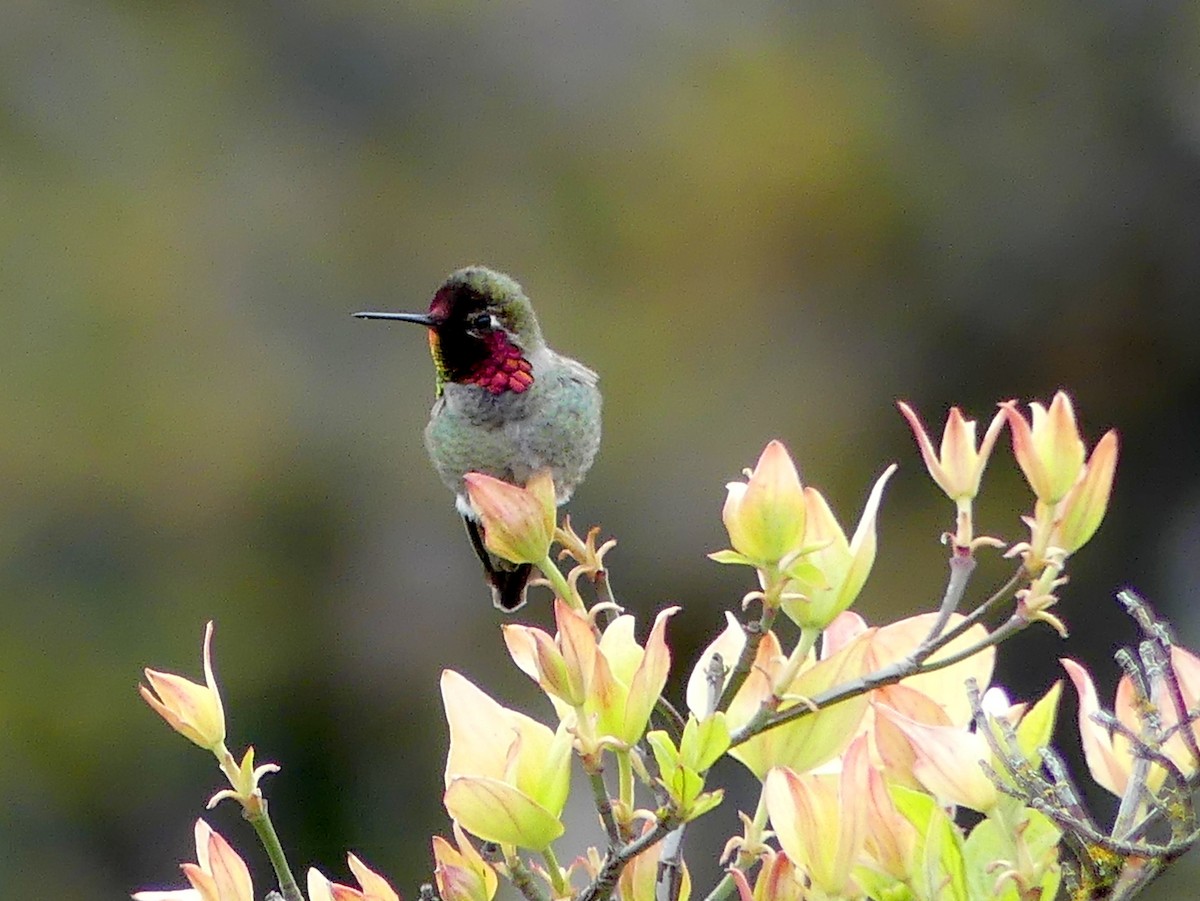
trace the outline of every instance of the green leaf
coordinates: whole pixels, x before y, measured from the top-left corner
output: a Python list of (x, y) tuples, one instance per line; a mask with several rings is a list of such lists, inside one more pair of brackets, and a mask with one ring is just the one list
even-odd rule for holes
[(685, 766), (678, 766), (671, 772), (669, 781), (664, 781), (664, 785), (679, 811), (686, 812), (700, 795), (704, 787), (704, 779), (696, 772)]
[(667, 780), (669, 773), (679, 766), (679, 753), (672, 742), (667, 732), (660, 730), (648, 732), (645, 738), (655, 757), (660, 774)]
[(970, 899), (1004, 899), (1008, 901), (1016, 898), (1016, 886), (1007, 881), (1001, 892), (996, 894), (995, 889), (997, 878), (995, 863), (1010, 860), (1013, 848), (1012, 837), (993, 819), (983, 819), (972, 831), (964, 843), (964, 856)]
[(718, 789), (713, 791), (701, 793), (691, 802), (684, 814), (685, 821), (690, 821), (696, 819), (720, 805), (723, 801), (724, 789)]
[(1040, 764), (1039, 749), (1048, 745), (1054, 728), (1059, 700), (1061, 695), (1062, 683), (1060, 679), (1051, 688), (1023, 717), (1016, 730), (1019, 749), (1024, 756), (1036, 765)]
[(572, 736), (561, 724), (551, 738), (548, 745), (535, 754), (535, 748), (527, 745), (518, 756), (516, 779), (516, 787), (548, 811), (560, 816), (570, 791)]
[(729, 749), (730, 735), (725, 714), (718, 712), (703, 721), (698, 721), (694, 715), (690, 715), (681, 738), (679, 753), (679, 758), (682, 763), (699, 772), (706, 771)]
[(1045, 875), (1039, 884), (1041, 891), (1041, 898), (1052, 899), (1058, 897), (1058, 892), (1062, 877), (1061, 866), (1056, 862), (1052, 867), (1048, 869)]
[(969, 901), (961, 834), (951, 819), (940, 808), (936, 808), (930, 821), (929, 828), (925, 835), (924, 862), (924, 875), (930, 892), (929, 897), (942, 901)]
[(937, 804), (934, 798), (927, 793), (896, 784), (888, 784), (888, 791), (897, 809), (914, 827), (921, 837), (927, 834), (934, 813), (937, 809)]
[(1028, 808), (1025, 811), (1028, 820), (1021, 834), (1021, 839), (1031, 859), (1044, 864), (1058, 860), (1058, 847), (1062, 834), (1060, 828), (1041, 812)]
[(858, 866), (853, 871), (854, 881), (867, 897), (876, 901), (916, 901), (917, 897), (909, 886), (889, 875), (865, 866)]
[[(1006, 821), (998, 817), (984, 819), (972, 831), (964, 843), (964, 851), (971, 901), (1021, 901), (1016, 883), (1005, 881), (997, 892), (996, 885), (999, 870), (1015, 861), (1020, 862), (1025, 878), (1031, 881), (1037, 880), (1043, 891), (1042, 898), (1055, 898), (1061, 874), (1058, 858), (1058, 843), (1062, 833), (1046, 816), (1030, 808), (1021, 808), (1017, 814)], [(1018, 824), (1014, 828), (1005, 822)]]
[(454, 777), (444, 795), (444, 804), (448, 812), (463, 828), (482, 839), (539, 851), (544, 850), (565, 831), (563, 824), (554, 816), (522, 792), (499, 780), (482, 777)]
[(824, 570), (801, 556), (786, 569), (788, 577), (800, 583), (800, 587), (809, 591), (829, 587), (829, 581)]

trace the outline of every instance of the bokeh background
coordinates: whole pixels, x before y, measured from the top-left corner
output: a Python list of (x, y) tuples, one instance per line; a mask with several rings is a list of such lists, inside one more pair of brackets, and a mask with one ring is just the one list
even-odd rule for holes
[[(453, 666), (526, 711), (549, 713), (537, 690), (512, 667), (449, 496), (426, 464), (420, 435), (432, 396), (432, 371), (419, 330), (350, 319), (357, 308), (421, 309), (449, 270), (482, 261), (515, 274), (535, 300), (551, 343), (599, 370), (606, 398), (605, 446), (572, 514), (621, 540), (610, 560), (621, 601), (643, 617), (669, 602), (685, 608), (670, 627), (679, 659), (687, 659), (748, 587), (746, 574), (705, 560), (722, 545), (722, 486), (778, 435), (844, 518), (854, 521), (871, 482), (890, 460), (902, 463), (881, 515), (878, 569), (857, 607), (875, 622), (929, 607), (941, 592), (950, 507), (927, 479), (894, 401), (905, 397), (935, 424), (953, 402), (986, 421), (998, 400), (1073, 391), (1089, 442), (1118, 426), (1123, 456), (1108, 523), (1076, 561), (1059, 612), (1074, 631), (1069, 644), (1041, 630), (1008, 648), (999, 678), (1026, 697), (1047, 689), (1065, 652), (1089, 662), (1112, 687), (1111, 650), (1134, 635), (1111, 597), (1126, 584), (1150, 596), (1194, 647), (1200, 542), (1200, 9), (1195, 3), (865, 4), (515, 2), (44, 2), (0, 5), (0, 474), (0, 797), (0, 897), (117, 898), (138, 887), (176, 883), (202, 803), (220, 782), (207, 756), (166, 730), (134, 692), (145, 664), (198, 676), (202, 625), (213, 618), (233, 745), (284, 765), (268, 793), (297, 870), (314, 863), (342, 879), (347, 848), (386, 871), (409, 898), (429, 875), (428, 834), (448, 828), (439, 804), (446, 735), (436, 690), (439, 669)], [(980, 527), (1016, 541), (1028, 499), (1004, 443), (985, 481)], [(736, 827), (737, 796), (689, 840), (700, 886), (714, 871), (704, 854)], [(233, 807), (208, 814), (264, 874), (265, 862)], [(1192, 897), (1196, 859), (1184, 861), (1146, 897)], [(980, 596), (1008, 570), (988, 560), (974, 583)], [(742, 791), (748, 779), (733, 766), (721, 776)], [(544, 600), (525, 612), (544, 622)]]

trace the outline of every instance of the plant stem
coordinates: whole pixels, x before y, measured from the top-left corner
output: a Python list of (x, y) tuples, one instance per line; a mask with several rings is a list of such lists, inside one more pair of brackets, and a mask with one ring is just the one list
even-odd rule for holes
[(704, 901), (721, 901), (728, 896), (733, 890), (735, 884), (732, 876), (727, 872), (712, 890), (705, 898)]
[(1001, 600), (1013, 590), (1025, 574), (1024, 564), (1018, 566), (1010, 578), (994, 593), (968, 614), (957, 624), (942, 634), (940, 641), (942, 646), (952, 641), (981, 619)]
[[(739, 743), (771, 726), (776, 724), (775, 719), (780, 704), (795, 680), (801, 666), (807, 658), (822, 630), (807, 627), (801, 629), (800, 637), (774, 684), (772, 693), (763, 700), (758, 710), (748, 722), (731, 736), (731, 746)], [(784, 712), (790, 713), (794, 710), (812, 711), (808, 705), (800, 704)]]
[[(859, 678), (830, 689), (811, 698), (811, 705), (798, 705), (765, 717), (761, 722), (752, 721), (731, 735), (731, 744), (736, 745), (761, 732), (881, 687), (899, 682), (914, 675), (936, 671), (951, 666), (1009, 638), (1028, 627), (1032, 621), (1014, 615), (1000, 627), (969, 647), (933, 661), (918, 661), (915, 654)], [(942, 645), (938, 641), (930, 653), (936, 652)]]
[(547, 867), (554, 893), (555, 898), (564, 898), (569, 897), (571, 893), (570, 888), (563, 876), (563, 872), (551, 845), (547, 847), (541, 852)]
[[(739, 852), (736, 860), (731, 868), (746, 872), (757, 859), (757, 855), (753, 849), (761, 845), (763, 840), (762, 834), (767, 821), (767, 812), (765, 800), (765, 784), (764, 789), (760, 794), (754, 817), (748, 825), (743, 840), (742, 848)], [(721, 901), (733, 891), (735, 885), (733, 877), (728, 871), (703, 901)]]
[(260, 804), (245, 808), (244, 815), (254, 828), (268, 856), (275, 871), (280, 891), (286, 901), (305, 901), (291, 871), (281, 844), (269, 816), (265, 799), (259, 799)]
[(504, 862), (507, 869), (510, 882), (528, 901), (550, 901), (548, 895), (535, 880), (532, 873), (522, 859), (512, 849), (512, 853), (506, 853)]
[[(593, 581), (599, 602), (610, 604), (614, 607), (620, 606), (616, 601), (607, 569), (600, 569), (593, 578)], [(615, 615), (614, 610), (608, 610), (605, 615), (611, 620)]]
[(681, 824), (663, 839), (655, 888), (655, 901), (679, 901), (682, 888), (682, 844), (686, 824)]
[(773, 693), (776, 704), (786, 695), (797, 676), (801, 667), (814, 647), (817, 639), (821, 633), (821, 629), (809, 627), (802, 627), (800, 636), (797, 644), (789, 656), (775, 683)]
[(618, 797), (627, 816), (634, 808), (634, 780), (632, 764), (629, 751), (616, 751), (615, 755), (618, 766)]
[(578, 897), (578, 901), (606, 901), (610, 897), (623, 869), (632, 859), (664, 838), (678, 823), (668, 819), (661, 820), (651, 829), (618, 850), (610, 850), (606, 857), (596, 878)]
[(661, 694), (655, 701), (655, 711), (673, 740), (678, 744), (686, 724), (686, 720), (675, 707)]
[(598, 814), (603, 825), (611, 847), (616, 848), (622, 843), (621, 835), (615, 820), (612, 803), (600, 769), (595, 772), (589, 772), (588, 776)]
[(539, 569), (551, 584), (555, 594), (563, 600), (570, 607), (580, 613), (586, 613), (585, 607), (577, 592), (573, 591), (571, 587), (554, 561), (547, 555), (542, 562), (537, 565)]
[(982, 639), (965, 648), (932, 661), (928, 659), (963, 634), (1018, 583), (1025, 570), (1021, 566), (1000, 589), (980, 605), (959, 624), (939, 635), (959, 602), (975, 565), (972, 557), (951, 556), (951, 571), (937, 621), (920, 645), (907, 657), (857, 679), (832, 688), (811, 698), (812, 705), (798, 705), (779, 712), (761, 711), (749, 722), (731, 735), (731, 745), (736, 745), (765, 730), (808, 715), (814, 711), (919, 674), (940, 670), (970, 657), (1009, 638), (1028, 627), (1030, 620), (1015, 615)]
[(751, 622), (742, 625), (747, 639), (729, 680), (726, 684), (714, 709), (719, 709), (722, 699), (735, 697), (750, 672), (764, 636), (771, 630), (778, 612), (778, 606), (764, 605), (762, 613), (757, 623)]
[[(933, 672), (962, 661), (990, 647), (1000, 643), (1028, 627), (1033, 620), (1014, 615), (1002, 625), (974, 644), (933, 661), (923, 660), (917, 669), (919, 673)], [(939, 644), (935, 651), (945, 645)]]
[(976, 562), (969, 552), (962, 552), (956, 547), (949, 560), (950, 574), (940, 607), (934, 624), (914, 655), (919, 656), (924, 649), (939, 640), (950, 618), (960, 604), (970, 577), (976, 566)]

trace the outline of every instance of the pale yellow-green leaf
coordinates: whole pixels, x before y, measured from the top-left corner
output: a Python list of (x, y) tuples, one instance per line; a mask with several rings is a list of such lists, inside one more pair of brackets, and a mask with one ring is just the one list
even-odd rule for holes
[(450, 815), (468, 831), (482, 839), (539, 851), (543, 850), (562, 834), (564, 827), (558, 818), (524, 794), (506, 783), (490, 778), (457, 777), (451, 780), (444, 796), (444, 804)]

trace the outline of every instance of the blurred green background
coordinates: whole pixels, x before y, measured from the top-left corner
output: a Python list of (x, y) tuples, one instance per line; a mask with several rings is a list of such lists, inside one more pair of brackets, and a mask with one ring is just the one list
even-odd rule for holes
[[(669, 602), (685, 607), (670, 627), (680, 659), (695, 651), (749, 586), (745, 574), (704, 559), (722, 545), (722, 486), (778, 435), (843, 517), (853, 523), (871, 482), (890, 460), (902, 462), (880, 517), (881, 556), (858, 609), (875, 621), (927, 608), (941, 592), (950, 507), (928, 481), (893, 401), (908, 398), (936, 428), (952, 402), (986, 421), (998, 400), (1073, 391), (1090, 444), (1110, 425), (1121, 429), (1123, 458), (1108, 522), (1077, 560), (1058, 612), (1074, 630), (1069, 645), (1042, 631), (1011, 647), (999, 677), (1024, 696), (1046, 690), (1064, 653), (1089, 661), (1112, 687), (1111, 649), (1134, 635), (1111, 598), (1125, 584), (1149, 595), (1196, 647), (1200, 478), (1200, 9), (1195, 3), (847, 4), (333, 2), (47, 2), (0, 5), (0, 275), (6, 311), (0, 338), (0, 598), (0, 897), (117, 898), (138, 887), (178, 883), (177, 861), (191, 858), (191, 824), (220, 780), (208, 757), (168, 731), (134, 692), (143, 665), (198, 675), (202, 624), (212, 617), (233, 745), (284, 765), (268, 785), (277, 821), (298, 870), (314, 862), (341, 879), (348, 848), (389, 874), (409, 899), (430, 873), (428, 834), (448, 828), (439, 804), (446, 732), (437, 695), (438, 670), (454, 666), (516, 706), (550, 715), (537, 690), (508, 663), (479, 573), (446, 492), (427, 465), (420, 435), (432, 396), (432, 367), (418, 330), (350, 319), (357, 308), (421, 309), (449, 270), (477, 261), (514, 273), (536, 302), (549, 340), (603, 374), (606, 443), (571, 507), (576, 524), (599, 523), (622, 544), (609, 558), (620, 599), (643, 617)], [(1027, 499), (1004, 442), (986, 481), (980, 528), (1019, 541)], [(712, 875), (711, 855), (751, 801), (738, 794), (688, 841), (701, 885)], [(264, 860), (232, 807), (207, 814), (264, 875)], [(1187, 859), (1147, 897), (1191, 897)], [(1007, 569), (989, 560), (975, 581), (979, 595)], [(721, 775), (743, 791), (748, 779), (733, 767)]]

